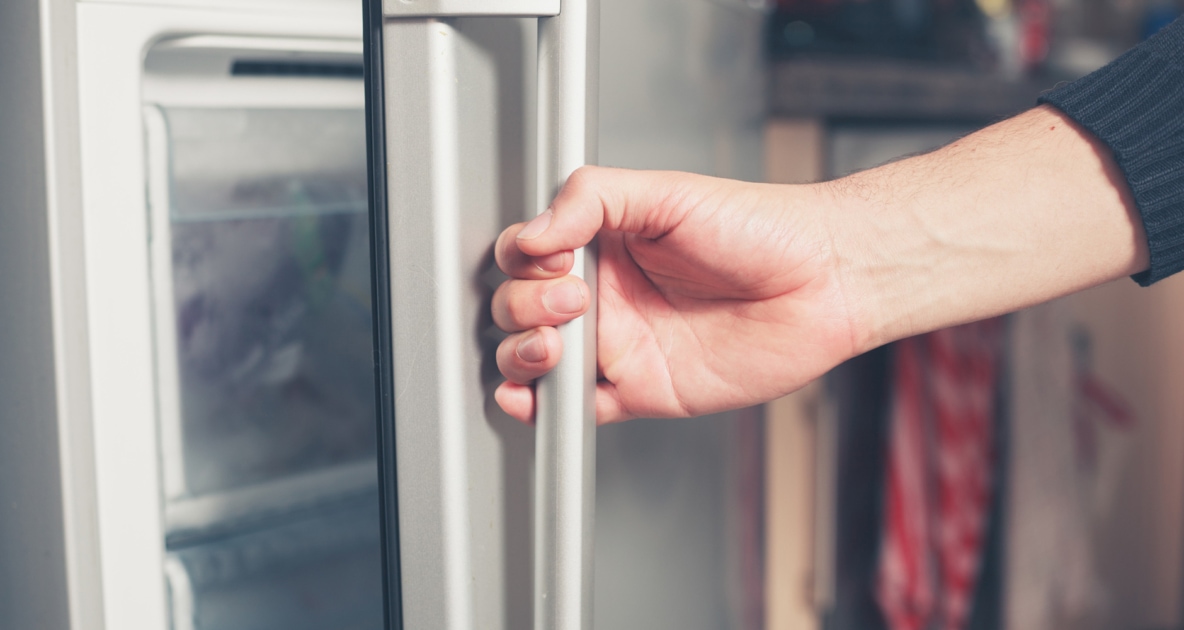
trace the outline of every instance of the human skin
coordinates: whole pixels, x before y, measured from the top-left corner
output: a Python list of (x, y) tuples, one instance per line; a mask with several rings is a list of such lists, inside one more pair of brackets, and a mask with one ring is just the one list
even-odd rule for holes
[(987, 128), (936, 151), (824, 183), (790, 186), (749, 183), (674, 172), (652, 172), (588, 167), (573, 174), (544, 216), (505, 229), (495, 247), (498, 265), (510, 278), (496, 291), (491, 306), (495, 323), (510, 335), (498, 346), (497, 363), (507, 381), (495, 392), (498, 403), (510, 415), (528, 423), (534, 416), (533, 380), (555, 367), (563, 347), (555, 327), (587, 311), (590, 293), (583, 281), (570, 274), (574, 250), (599, 237), (596, 417), (601, 424), (633, 418), (694, 416), (764, 402), (798, 389), (845, 360), (896, 339), (1013, 311), (1147, 269), (1150, 263), (1141, 219), (1120, 171), (1106, 146), (1055, 109), (1045, 105)]

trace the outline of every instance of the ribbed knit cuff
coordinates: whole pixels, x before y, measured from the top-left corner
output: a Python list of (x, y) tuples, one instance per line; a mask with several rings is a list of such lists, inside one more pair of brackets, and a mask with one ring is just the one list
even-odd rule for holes
[(1178, 19), (1159, 33), (1092, 74), (1042, 95), (1038, 102), (1053, 105), (1096, 136), (1110, 148), (1130, 187), (1143, 220), (1150, 252), (1150, 269), (1131, 277), (1144, 287), (1184, 269), (1184, 19)]

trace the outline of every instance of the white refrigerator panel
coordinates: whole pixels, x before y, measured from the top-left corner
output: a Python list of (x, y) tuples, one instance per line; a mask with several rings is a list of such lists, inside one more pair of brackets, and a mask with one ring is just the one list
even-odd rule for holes
[(89, 352), (97, 500), (97, 528), (102, 567), (103, 618), (99, 627), (133, 630), (156, 630), (170, 625), (165, 585), (164, 530), (160, 460), (158, 446), (150, 265), (144, 125), (142, 95), (145, 53), (154, 42), (169, 36), (191, 33), (308, 38), (357, 42), (361, 17), (338, 6), (308, 3), (282, 11), (253, 9), (215, 11), (190, 8), (85, 2), (77, 7), (78, 66), (84, 244), (87, 280)]

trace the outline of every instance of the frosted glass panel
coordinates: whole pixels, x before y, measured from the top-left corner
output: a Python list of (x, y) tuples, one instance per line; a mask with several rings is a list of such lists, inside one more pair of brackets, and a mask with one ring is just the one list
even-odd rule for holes
[(169, 222), (185, 483), (187, 492), (196, 496), (375, 456), (364, 116), (362, 110), (165, 109), (169, 139)]

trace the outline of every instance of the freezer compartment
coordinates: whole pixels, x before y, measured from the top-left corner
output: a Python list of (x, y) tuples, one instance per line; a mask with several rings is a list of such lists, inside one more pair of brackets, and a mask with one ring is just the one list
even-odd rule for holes
[(157, 43), (145, 58), (144, 102), (158, 417), (164, 509), (165, 571), (173, 629), (381, 629), (383, 603), (375, 435), (365, 132), (358, 42), (210, 36), (183, 37)]
[(156, 314), (161, 327), (162, 400), (175, 397), (174, 405), (162, 404), (161, 425), (166, 494), (171, 501), (233, 490), (370, 459), (375, 451), (364, 118), (360, 109), (159, 107), (161, 144), (154, 183), (168, 194), (155, 196), (168, 212), (154, 209), (162, 251), (156, 258), (157, 290), (166, 294)]
[(380, 630), (383, 626), (381, 564), (377, 495), (373, 495), (317, 511), (289, 514), (255, 530), (248, 528), (238, 533), (168, 550), (166, 564), (173, 630)]

